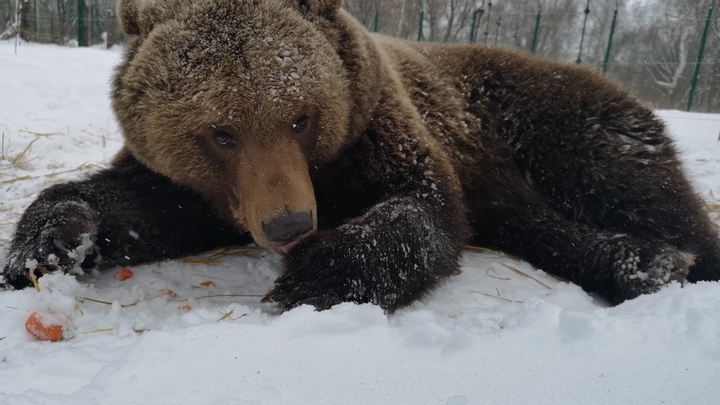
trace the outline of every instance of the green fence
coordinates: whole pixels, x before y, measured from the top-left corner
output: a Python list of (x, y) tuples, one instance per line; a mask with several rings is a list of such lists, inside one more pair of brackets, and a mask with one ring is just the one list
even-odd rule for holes
[[(470, 43), (479, 46), (498, 46), (588, 66), (613, 77), (653, 107), (720, 113), (720, 25), (714, 12), (715, 0), (685, 0), (678, 2), (659, 0), (632, 1), (626, 0), (504, 0), (495, 1), (464, 0), (344, 0), (344, 7), (371, 31), (415, 41)], [(124, 40), (115, 19), (115, 0), (0, 0), (0, 41), (18, 40), (25, 45), (37, 43), (53, 43), (62, 45), (107, 47)]]
[(120, 42), (124, 39), (117, 23), (115, 13), (115, 0), (0, 0), (0, 40), (9, 41), (19, 40), (26, 44), (39, 43), (51, 43), (60, 45), (81, 46), (110, 46)]
[(564, 61), (586, 65), (612, 76), (653, 107), (720, 112), (720, 24), (714, 14), (715, 0), (685, 0), (681, 1), (649, 0), (640, 1), (618, 0), (520, 0), (474, 1), (451, 0), (443, 1), (399, 0), (345, 0), (345, 7), (370, 29), (384, 34), (419, 41), (455, 42), (504, 47)]

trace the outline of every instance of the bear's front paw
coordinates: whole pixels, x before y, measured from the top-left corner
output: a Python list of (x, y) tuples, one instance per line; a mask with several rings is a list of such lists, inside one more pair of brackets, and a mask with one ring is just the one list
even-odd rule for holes
[(3, 286), (7, 289), (19, 289), (31, 285), (31, 270), (36, 277), (59, 269), (68, 272), (95, 253), (94, 241), (99, 227), (99, 219), (97, 213), (84, 202), (65, 201), (50, 207), (40, 204), (28, 210), (21, 220), (15, 233), (7, 263), (3, 270), (4, 282)]
[(342, 234), (327, 231), (318, 233), (302, 241), (284, 258), (286, 273), (277, 279), (274, 286), (263, 298), (261, 302), (274, 302), (285, 311), (304, 304), (312, 305), (319, 310), (324, 310), (343, 302), (354, 302), (361, 303), (368, 302), (358, 281), (353, 281), (353, 277), (362, 271), (362, 261), (352, 260), (348, 251), (342, 254), (344, 243)]
[(335, 305), (345, 301), (336, 292), (324, 291), (318, 287), (316, 282), (300, 281), (304, 277), (289, 273), (287, 273), (275, 281), (275, 286), (263, 297), (262, 302), (271, 302), (276, 303), (279, 307), (285, 311), (301, 305), (312, 305), (318, 310), (323, 310), (328, 309)]

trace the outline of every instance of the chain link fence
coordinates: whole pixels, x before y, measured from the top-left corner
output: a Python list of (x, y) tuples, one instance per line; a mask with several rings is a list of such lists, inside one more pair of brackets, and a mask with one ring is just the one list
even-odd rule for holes
[(0, 41), (9, 42), (22, 42), (22, 45), (43, 44), (53, 44), (71, 46), (96, 46), (107, 48), (123, 41), (124, 37), (116, 20), (115, 10), (116, 0), (0, 0)]
[[(655, 0), (502, 0), (495, 1), (465, 0), (344, 0), (344, 7), (371, 31), (414, 41), (450, 42), (502, 47), (587, 66), (612, 76), (634, 94), (654, 108), (689, 110), (701, 112), (720, 112), (720, 24), (714, 9), (716, 0), (685, 0), (678, 2)], [(51, 43), (60, 45), (110, 47), (125, 40), (116, 20), (114, 0), (0, 0), (0, 41), (18, 41), (24, 46), (39, 43)]]

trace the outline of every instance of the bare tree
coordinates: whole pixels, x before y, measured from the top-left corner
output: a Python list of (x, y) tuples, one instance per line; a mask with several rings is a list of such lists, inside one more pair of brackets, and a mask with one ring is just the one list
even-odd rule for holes
[(6, 21), (4, 25), (4, 29), (0, 35), (0, 39), (4, 39), (17, 38), (20, 28), (20, 16), (22, 5), (21, 0), (14, 0), (12, 3), (8, 2), (3, 4), (3, 5), (0, 9), (1, 17), (0, 21)]

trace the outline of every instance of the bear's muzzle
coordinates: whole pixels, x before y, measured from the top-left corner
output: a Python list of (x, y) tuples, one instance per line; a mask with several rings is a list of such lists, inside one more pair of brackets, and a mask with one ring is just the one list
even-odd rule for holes
[(263, 232), (268, 239), (273, 242), (283, 243), (287, 244), (294, 241), (303, 235), (313, 230), (313, 217), (311, 212), (301, 212), (299, 213), (292, 213), (288, 215), (274, 218), (268, 222), (262, 222), (262, 228)]

